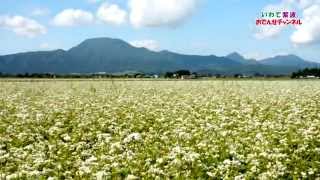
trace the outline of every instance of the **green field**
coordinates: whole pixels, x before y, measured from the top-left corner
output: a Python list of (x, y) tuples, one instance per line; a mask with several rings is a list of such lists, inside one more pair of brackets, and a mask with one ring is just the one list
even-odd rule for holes
[(289, 80), (273, 81), (253, 80), (243, 81), (223, 80), (203, 81), (56, 81), (36, 81), (32, 82), (12, 80), (8, 81), (0, 81), (0, 179), (126, 179), (274, 179), (320, 179), (320, 81), (297, 81)]

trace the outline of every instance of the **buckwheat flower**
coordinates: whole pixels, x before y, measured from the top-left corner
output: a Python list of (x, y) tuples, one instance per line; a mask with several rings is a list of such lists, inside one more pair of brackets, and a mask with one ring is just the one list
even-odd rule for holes
[(148, 169), (148, 173), (152, 174), (152, 176), (159, 175), (163, 175), (164, 173), (165, 172), (161, 169), (154, 166), (151, 166), (149, 170)]
[(71, 137), (67, 134), (63, 134), (62, 136), (63, 140), (68, 141), (66, 142), (71, 141)]
[(98, 171), (96, 174), (96, 180), (104, 180), (107, 175), (108, 174), (104, 171)]
[(159, 158), (155, 161), (159, 164), (161, 164), (165, 161), (164, 160), (163, 158)]
[(179, 167), (183, 164), (182, 163), (181, 160), (176, 158), (176, 159), (173, 160), (172, 163), (174, 166)]
[(61, 122), (59, 121), (55, 123), (55, 126), (58, 127), (63, 127), (65, 125)]
[(20, 113), (16, 114), (17, 117), (22, 119), (23, 120), (24, 120), (30, 115), (26, 112), (24, 113)]
[(211, 172), (206, 172), (206, 174), (210, 177), (214, 178), (215, 176), (215, 174)]
[(41, 120), (42, 117), (43, 119), (44, 114), (42, 113), (37, 113), (36, 115), (36, 119), (37, 121)]
[(40, 171), (36, 170), (29, 172), (29, 175), (32, 176), (38, 176), (42, 173)]
[(123, 149), (121, 143), (120, 142), (116, 142), (111, 144), (110, 153), (112, 154), (116, 152), (121, 151)]
[(98, 160), (97, 159), (95, 156), (91, 156), (90, 158), (86, 159), (85, 163), (88, 164), (90, 164)]
[(91, 171), (90, 167), (84, 165), (79, 168), (79, 172), (80, 176), (84, 176), (82, 175), (87, 174), (91, 173)]
[(190, 153), (186, 153), (183, 158), (183, 160), (187, 161), (188, 162), (193, 162), (199, 158), (200, 156), (200, 154), (198, 153), (192, 152), (188, 152)]
[(244, 175), (242, 174), (237, 176), (233, 179), (236, 180), (242, 180), (246, 179)]
[(314, 174), (314, 170), (311, 168), (309, 168), (308, 173), (309, 175), (313, 175)]
[(126, 178), (126, 180), (135, 180), (139, 179), (139, 178), (133, 175), (128, 175)]
[(14, 174), (7, 175), (5, 179), (11, 180), (12, 178), (12, 180), (15, 179), (19, 178), (19, 175), (16, 173), (12, 173)]
[(0, 156), (1, 156), (7, 153), (6, 152), (5, 150), (4, 150), (0, 150)]
[(141, 141), (142, 139), (142, 138), (140, 134), (141, 133), (133, 133), (129, 135), (124, 139), (124, 143), (127, 143)]
[(255, 165), (251, 167), (250, 170), (250, 171), (254, 173), (258, 171), (257, 166), (256, 167)]
[(307, 178), (307, 173), (303, 172), (301, 172), (301, 174), (303, 178)]
[(103, 134), (99, 134), (97, 135), (98, 141), (102, 141), (106, 143), (109, 143), (112, 138), (110, 134), (106, 133), (101, 133)]
[(60, 129), (59, 127), (54, 126), (52, 127), (48, 130), (48, 133), (52, 136), (56, 134)]
[(258, 140), (262, 140), (263, 138), (263, 137), (262, 133), (258, 133), (257, 132), (256, 137)]
[(114, 162), (110, 165), (112, 166), (110, 167), (117, 168), (121, 165), (117, 162)]

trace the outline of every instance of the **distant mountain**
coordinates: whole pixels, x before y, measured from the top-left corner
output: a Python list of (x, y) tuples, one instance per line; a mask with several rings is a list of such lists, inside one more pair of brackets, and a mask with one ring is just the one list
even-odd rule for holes
[(53, 72), (50, 70), (54, 69), (58, 70), (57, 73), (62, 72), (69, 68), (66, 62), (70, 59), (69, 58), (64, 50), (57, 50), (53, 51), (48, 51), (34, 52), (20, 53), (12, 55), (10, 55), (0, 56), (0, 72), (8, 73), (12, 73), (41, 72)]
[(246, 65), (250, 64), (252, 65), (254, 64), (258, 64), (258, 63), (256, 60), (252, 59), (247, 59), (245, 58), (240, 54), (236, 52), (234, 52), (230, 54), (225, 57), (240, 63), (243, 64), (248, 64)]
[(318, 63), (307, 61), (295, 55), (284, 55), (282, 56), (277, 56), (270, 58), (265, 59), (260, 61), (260, 63), (265, 65), (280, 66), (286, 66), (302, 68), (312, 67), (316, 67), (319, 66), (319, 63)]
[(75, 67), (69, 71), (82, 73), (89, 72), (102, 72), (115, 73), (127, 71), (137, 71), (149, 73), (159, 73), (181, 69), (188, 69), (194, 71), (201, 69), (208, 68), (212, 69), (217, 68), (227, 68), (240, 65), (238, 63), (226, 58), (222, 58), (214, 56), (194, 56), (178, 54), (168, 51), (157, 52), (151, 51), (145, 48), (136, 48), (121, 40), (106, 38), (99, 38), (95, 39), (90, 39), (85, 41), (79, 45), (69, 50), (66, 54), (73, 59), (71, 61)]
[(306, 65), (315, 66), (319, 64), (302, 60), (302, 59), (295, 56), (279, 56), (261, 61), (249, 60), (237, 53), (233, 53), (225, 57), (219, 57), (212, 55), (208, 56), (190, 55), (185, 55), (167, 51), (156, 52), (143, 48), (134, 47), (122, 40), (107, 38), (95, 38), (86, 40), (67, 51), (61, 50), (22, 53), (0, 56), (0, 72), (16, 74), (21, 73), (89, 73), (101, 72), (112, 73), (133, 72), (156, 73), (161, 73), (183, 69), (187, 69), (194, 72), (217, 74), (217, 73), (229, 75), (237, 73), (248, 74), (253, 74), (257, 73), (264, 74), (288, 74)]

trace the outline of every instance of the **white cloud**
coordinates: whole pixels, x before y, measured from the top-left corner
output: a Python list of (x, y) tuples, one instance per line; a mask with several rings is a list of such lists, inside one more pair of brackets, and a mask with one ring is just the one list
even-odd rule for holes
[(0, 27), (1, 27), (12, 30), (14, 32), (18, 35), (32, 38), (36, 36), (46, 34), (47, 30), (44, 26), (40, 24), (36, 21), (32, 19), (27, 18), (22, 16), (0, 16)]
[(50, 12), (50, 10), (46, 8), (37, 8), (35, 9), (31, 12), (32, 16), (44, 16), (49, 14)]
[(97, 12), (97, 18), (102, 21), (109, 24), (113, 24), (118, 25), (122, 24), (126, 22), (127, 14), (127, 12), (121, 9), (118, 5), (114, 4), (103, 3), (99, 8)]
[(200, 0), (129, 0), (130, 16), (130, 21), (133, 26), (138, 27), (149, 27), (170, 26), (176, 26), (184, 22), (188, 18), (192, 15), (199, 1)]
[(153, 51), (159, 51), (160, 49), (160, 45), (157, 41), (153, 40), (135, 40), (137, 41), (132, 41), (129, 43), (133, 46), (138, 47), (143, 47)]
[(297, 27), (297, 29), (291, 36), (291, 40), (295, 45), (306, 44), (310, 44), (320, 42), (320, 2), (319, 4), (315, 4), (305, 9), (304, 8), (303, 14), (302, 25)]
[(53, 22), (54, 25), (59, 26), (71, 26), (82, 25), (86, 25), (91, 23), (94, 21), (94, 17), (92, 14), (92, 13), (82, 10), (78, 9), (65, 9), (54, 17)]
[[(266, 25), (262, 26), (261, 25), (256, 28), (256, 31), (254, 35), (255, 38), (260, 39), (273, 38), (278, 36), (287, 26), (285, 25), (280, 25), (274, 26), (276, 25), (264, 26)], [(282, 0), (282, 2), (278, 4), (270, 4), (263, 8), (262, 12), (274, 12), (281, 11), (279, 12), (285, 11), (289, 11), (293, 10), (293, 4), (294, 0)], [(271, 19), (270, 17), (269, 19)]]

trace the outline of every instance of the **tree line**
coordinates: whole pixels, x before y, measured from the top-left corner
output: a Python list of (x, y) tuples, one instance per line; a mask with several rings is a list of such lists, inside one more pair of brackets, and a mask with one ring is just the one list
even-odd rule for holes
[(158, 77), (167, 78), (180, 78), (183, 76), (190, 76), (197, 77), (197, 73), (193, 73), (188, 70), (180, 70), (172, 72), (160, 73), (159, 75), (156, 73), (151, 73), (147, 74), (143, 73), (136, 72), (138, 73), (129, 73), (117, 74), (97, 73), (80, 73), (64, 74), (44, 73), (23, 73), (15, 74), (1, 73), (0, 71), (0, 77), (5, 78), (160, 78)]
[[(216, 73), (199, 73), (190, 71), (190, 70), (183, 69), (181, 70), (173, 71), (161, 73), (145, 73), (139, 72), (119, 73), (115, 74), (99, 73), (74, 73), (66, 74), (44, 73), (22, 73), (16, 74), (0, 73), (0, 78), (38, 78), (51, 79), (55, 78), (78, 79), (107, 78), (155, 78), (178, 79), (187, 79), (210, 78), (279, 78), (288, 77), (291, 75), (268, 75), (257, 73), (250, 75), (235, 73), (237, 74), (230, 74), (228, 75)], [(293, 73), (292, 77), (297, 77), (297, 75)]]
[(320, 68), (307, 68), (300, 70), (296, 72), (293, 72), (291, 76), (291, 78), (295, 78), (293, 79), (300, 78), (319, 78), (320, 76)]

